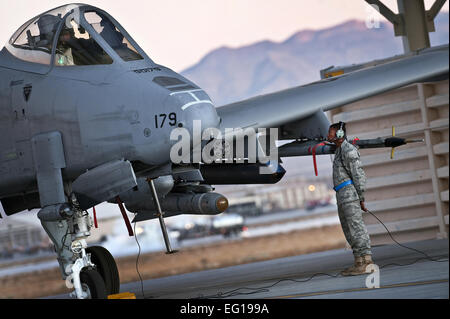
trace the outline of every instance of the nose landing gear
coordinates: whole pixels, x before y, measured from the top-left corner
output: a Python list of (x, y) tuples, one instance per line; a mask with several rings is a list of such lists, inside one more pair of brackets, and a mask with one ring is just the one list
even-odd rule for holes
[(74, 290), (70, 295), (79, 299), (105, 299), (109, 295), (118, 293), (120, 289), (120, 282), (119, 275), (116, 264), (113, 257), (105, 248), (97, 246), (87, 247), (86, 239), (90, 236), (90, 232), (93, 222), (87, 212), (80, 209), (76, 198), (73, 194), (70, 198), (71, 205), (65, 204), (47, 206), (37, 214), (45, 230), (54, 244), (63, 278), (66, 282), (68, 288), (74, 288)]

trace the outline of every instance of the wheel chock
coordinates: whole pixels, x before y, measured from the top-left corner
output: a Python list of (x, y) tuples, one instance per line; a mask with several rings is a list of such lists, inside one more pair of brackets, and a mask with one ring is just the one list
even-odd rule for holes
[(136, 295), (133, 293), (127, 292), (123, 292), (125, 293), (122, 293), (110, 295), (106, 298), (111, 299), (136, 299)]

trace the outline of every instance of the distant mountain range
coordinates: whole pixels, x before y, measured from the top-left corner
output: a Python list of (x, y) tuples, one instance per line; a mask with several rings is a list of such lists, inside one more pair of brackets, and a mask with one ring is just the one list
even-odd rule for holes
[[(198, 63), (182, 72), (182, 74), (206, 90), (216, 104), (221, 105), (248, 98), (254, 96), (308, 83), (320, 79), (320, 70), (332, 65), (349, 65), (392, 56), (403, 52), (401, 38), (395, 36), (391, 24), (381, 23), (379, 28), (368, 29), (364, 21), (351, 20), (333, 27), (320, 30), (304, 30), (296, 33), (283, 42), (279, 43), (268, 41), (264, 41), (237, 48), (221, 47), (209, 53)], [(433, 46), (449, 42), (449, 12), (441, 12), (435, 22), (437, 32), (431, 33), (431, 42)]]

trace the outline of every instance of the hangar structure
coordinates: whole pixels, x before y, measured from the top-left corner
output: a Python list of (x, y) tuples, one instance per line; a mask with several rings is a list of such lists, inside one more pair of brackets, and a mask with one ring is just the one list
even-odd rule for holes
[[(380, 137), (389, 137), (395, 129), (396, 135), (416, 139), (423, 139), (424, 143), (415, 143), (404, 146), (395, 153), (392, 160), (388, 151), (381, 149), (368, 149), (360, 150), (362, 160), (368, 179), (366, 195), (367, 207), (382, 220), (397, 239), (404, 242), (440, 238), (448, 238), (449, 205), (449, 85), (448, 76), (431, 82), (413, 84), (334, 109), (328, 114), (332, 122), (343, 121), (347, 123), (348, 135), (362, 139), (375, 136)], [(423, 0), (398, 0), (399, 13), (395, 14), (379, 0), (366, 0), (369, 4), (376, 5), (381, 13), (394, 25), (395, 36), (401, 36), (406, 57), (413, 54), (418, 50), (430, 47), (429, 32), (435, 31), (433, 20), (444, 4), (446, 0), (436, 0), (429, 10), (425, 10)], [(373, 244), (392, 243), (383, 226), (372, 216), (366, 213), (365, 218)], [(329, 68), (321, 71), (322, 77), (344, 73), (379, 63), (390, 62), (385, 60), (369, 62), (365, 64)], [(392, 59), (398, 59), (404, 56), (399, 56)]]
[[(397, 151), (392, 161), (387, 150), (360, 150), (362, 160), (368, 180), (366, 195), (367, 205), (388, 227), (393, 233), (396, 239), (403, 241), (448, 237), (449, 192), (448, 188), (449, 170), (449, 105), (448, 80), (431, 83), (419, 83), (341, 107), (331, 113), (333, 121), (347, 121), (348, 134), (362, 139), (369, 136), (387, 137), (391, 135), (391, 129), (394, 125), (396, 134), (403, 137), (422, 138), (425, 142), (408, 145)], [(384, 228), (370, 215), (366, 214), (365, 219), (373, 242), (391, 242)]]

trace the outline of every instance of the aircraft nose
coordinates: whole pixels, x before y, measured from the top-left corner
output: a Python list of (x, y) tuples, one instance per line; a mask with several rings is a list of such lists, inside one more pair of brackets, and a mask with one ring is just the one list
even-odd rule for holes
[(187, 129), (191, 135), (201, 133), (206, 129), (219, 127), (219, 118), (213, 103), (209, 97), (204, 91), (199, 89), (191, 91), (177, 93), (172, 95), (172, 97), (178, 100), (178, 104), (182, 115), (182, 121), (179, 126)]
[(205, 129), (213, 128), (218, 128), (219, 124), (219, 119), (215, 108), (212, 104), (208, 104), (200, 104), (188, 109), (184, 110), (188, 129), (200, 129), (202, 133)]

